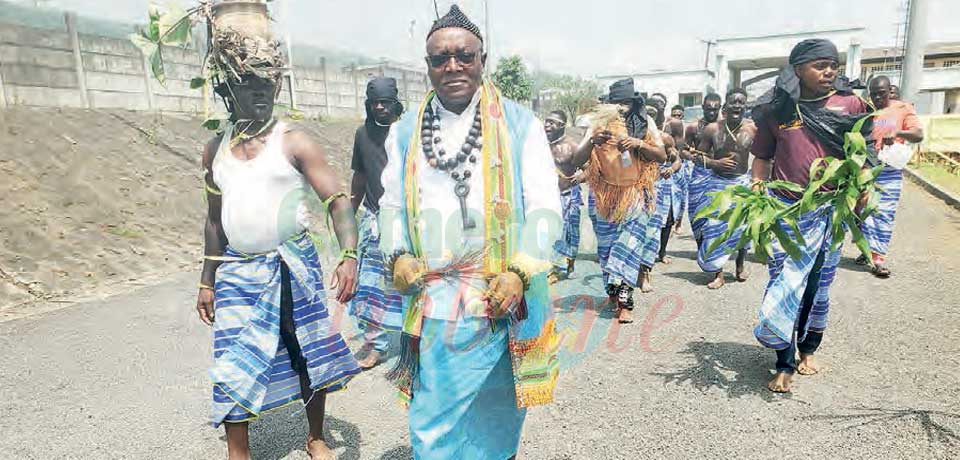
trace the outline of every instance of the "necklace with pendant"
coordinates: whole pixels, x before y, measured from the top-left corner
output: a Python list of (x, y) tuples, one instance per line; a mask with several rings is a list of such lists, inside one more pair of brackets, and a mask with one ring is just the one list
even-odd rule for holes
[(481, 110), (477, 109), (473, 123), (466, 138), (458, 152), (449, 153), (440, 145), (442, 140), (440, 136), (441, 126), (440, 116), (433, 111), (429, 104), (424, 112), (421, 135), (422, 150), (430, 166), (446, 173), (455, 181), (454, 192), (460, 202), (461, 214), (464, 229), (471, 229), (476, 227), (476, 222), (467, 214), (466, 199), (470, 191), (469, 180), (478, 161), (478, 154), (482, 149), (482, 121)]

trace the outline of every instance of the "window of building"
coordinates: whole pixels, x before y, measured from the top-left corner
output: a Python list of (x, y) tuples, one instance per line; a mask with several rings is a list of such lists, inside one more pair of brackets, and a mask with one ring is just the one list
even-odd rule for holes
[(947, 60), (943, 62), (943, 67), (951, 67), (960, 66), (960, 60)]
[(703, 93), (699, 92), (693, 93), (680, 93), (679, 96), (680, 105), (684, 107), (689, 107), (698, 106), (702, 104), (703, 97)]

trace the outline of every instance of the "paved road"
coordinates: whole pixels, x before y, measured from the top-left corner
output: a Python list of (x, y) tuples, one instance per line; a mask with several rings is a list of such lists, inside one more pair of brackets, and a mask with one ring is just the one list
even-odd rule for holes
[[(563, 324), (573, 329), (556, 404), (530, 412), (520, 456), (529, 459), (740, 458), (960, 458), (960, 288), (958, 284), (960, 215), (908, 184), (898, 223), (891, 265), (895, 277), (885, 281), (875, 279), (851, 263), (854, 253), (848, 249), (836, 284), (831, 322), (820, 356), (826, 368), (822, 375), (800, 378), (792, 396), (776, 396), (763, 389), (773, 363), (772, 353), (758, 347), (750, 333), (765, 279), (762, 265), (752, 263), (753, 279), (718, 292), (708, 291), (692, 257), (693, 241), (684, 237), (673, 243), (674, 264), (657, 267), (656, 293), (640, 298), (637, 324), (622, 328), (611, 325), (609, 311), (600, 311), (596, 263), (586, 260), (578, 262), (580, 278), (563, 283), (560, 290)], [(225, 449), (221, 433), (205, 426), (210, 393), (204, 371), (210, 356), (209, 333), (192, 314), (194, 274), (180, 274), (159, 285), (101, 301), (0, 324), (0, 458), (155, 458), (196, 459), (223, 458)], [(328, 426), (333, 444), (343, 459), (409, 459), (404, 413), (394, 402), (381, 367), (354, 380), (349, 389), (330, 397)], [(252, 425), (256, 458), (304, 459), (305, 419), (295, 408), (271, 414)]]

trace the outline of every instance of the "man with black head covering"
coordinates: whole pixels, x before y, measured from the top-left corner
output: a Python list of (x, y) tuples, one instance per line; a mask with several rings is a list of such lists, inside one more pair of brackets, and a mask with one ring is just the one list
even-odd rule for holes
[[(788, 181), (805, 188), (808, 184), (811, 164), (818, 159), (829, 156), (844, 158), (843, 136), (868, 109), (867, 105), (850, 91), (844, 78), (838, 76), (839, 56), (835, 45), (828, 40), (810, 39), (796, 44), (789, 58), (789, 66), (781, 71), (771, 101), (755, 110), (758, 130), (752, 146), (753, 155), (752, 173), (754, 185), (770, 179)], [(830, 233), (832, 211), (828, 206), (801, 215), (797, 221), (804, 240), (797, 242), (803, 256), (799, 261), (789, 257), (777, 247), (768, 263), (770, 278), (763, 300), (754, 334), (761, 344), (777, 351), (776, 376), (767, 384), (770, 391), (789, 392), (793, 374), (811, 375), (819, 372), (813, 358), (823, 338), (829, 307), (829, 292), (840, 258), (840, 250), (831, 251)], [(801, 197), (783, 189), (775, 189), (774, 195), (786, 203), (792, 203)], [(793, 234), (786, 224), (781, 224), (784, 231)], [(795, 361), (797, 350), (800, 355), (800, 362)]]
[(350, 312), (364, 331), (365, 342), (358, 355), (361, 359), (360, 368), (367, 369), (376, 366), (390, 344), (387, 331), (399, 331), (401, 319), (401, 296), (386, 280), (383, 255), (380, 249), (380, 238), (377, 220), (380, 197), (384, 194), (380, 176), (388, 160), (384, 144), (390, 127), (403, 112), (403, 106), (399, 100), (396, 79), (378, 76), (367, 83), (365, 107), (367, 116), (364, 124), (356, 130), (352, 163), (354, 174), (352, 181), (352, 201), (354, 208), (358, 210), (358, 221), (360, 237), (359, 251), (359, 276), (357, 293), (350, 304)]
[(551, 402), (559, 371), (556, 355), (559, 345), (546, 278), (551, 269), (552, 246), (559, 236), (561, 209), (554, 163), (542, 123), (527, 109), (507, 99), (483, 75), (486, 58), (479, 29), (454, 5), (449, 13), (434, 23), (426, 42), (428, 73), (433, 89), (416, 112), (409, 112), (391, 128), (385, 144), (389, 160), (381, 178), (386, 190), (380, 201), (381, 248), (392, 257), (387, 266), (404, 301), (400, 359), (387, 377), (397, 385), (402, 399), (409, 403), (410, 440), (416, 459), (504, 460), (517, 454), (526, 408)]
[(647, 115), (643, 98), (634, 88), (634, 81), (628, 78), (612, 83), (606, 102), (620, 106), (613, 119), (602, 126), (600, 113), (591, 116), (597, 119), (586, 135), (590, 142), (583, 144), (576, 155), (575, 164), (581, 165), (591, 161), (585, 171), (590, 190), (588, 210), (598, 242), (598, 256), (608, 296), (617, 309), (618, 322), (623, 323), (633, 322), (634, 289), (638, 287), (650, 289), (650, 271), (655, 261), (659, 246), (659, 228), (650, 222), (656, 218), (656, 196), (655, 183), (659, 173), (658, 165), (666, 159), (663, 141), (654, 119)]

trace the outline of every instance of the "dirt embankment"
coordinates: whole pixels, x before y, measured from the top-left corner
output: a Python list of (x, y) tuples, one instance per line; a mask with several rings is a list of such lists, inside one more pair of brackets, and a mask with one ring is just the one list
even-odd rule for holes
[[(0, 191), (3, 202), (0, 222), (0, 310), (40, 300), (66, 301), (92, 294), (115, 291), (172, 272), (197, 268), (202, 254), (202, 224), (205, 215), (199, 149), (211, 135), (195, 118), (124, 111), (15, 108), (0, 111)], [(349, 159), (356, 122), (315, 123), (302, 123), (323, 145), (335, 170), (346, 180), (349, 174)]]

